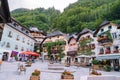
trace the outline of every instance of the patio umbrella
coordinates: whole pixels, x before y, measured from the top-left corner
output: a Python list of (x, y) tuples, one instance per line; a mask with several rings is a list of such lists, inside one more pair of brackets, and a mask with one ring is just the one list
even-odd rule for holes
[(38, 53), (29, 51), (24, 51), (19, 53), (24, 54), (26, 54), (39, 57), (40, 55)]

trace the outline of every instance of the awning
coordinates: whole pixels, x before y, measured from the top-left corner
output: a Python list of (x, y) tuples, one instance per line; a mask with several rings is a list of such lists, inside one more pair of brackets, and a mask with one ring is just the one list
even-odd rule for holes
[(120, 55), (109, 55), (105, 56), (99, 56), (95, 58), (98, 60), (102, 60), (115, 59), (120, 59)]
[(29, 51), (24, 51), (19, 53), (24, 54), (26, 54), (34, 56), (38, 56), (39, 58), (40, 55), (38, 53)]
[(80, 58), (85, 57), (91, 58), (90, 57), (92, 56), (85, 55), (81, 55), (76, 57)]

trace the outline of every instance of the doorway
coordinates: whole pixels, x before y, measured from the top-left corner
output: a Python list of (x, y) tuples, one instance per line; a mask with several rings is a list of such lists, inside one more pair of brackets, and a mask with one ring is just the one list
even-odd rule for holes
[(119, 71), (119, 59), (114, 59), (113, 62), (114, 66), (114, 70), (117, 71)]
[(7, 52), (3, 52), (2, 61), (8, 61), (8, 59), (9, 53)]

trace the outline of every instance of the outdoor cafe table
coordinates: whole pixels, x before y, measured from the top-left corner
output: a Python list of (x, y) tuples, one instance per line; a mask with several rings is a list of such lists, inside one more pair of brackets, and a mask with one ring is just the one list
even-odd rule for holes
[(114, 76), (110, 75), (112, 76), (104, 75), (96, 76), (92, 75), (94, 76), (83, 76), (79, 79), (82, 80), (119, 80), (118, 77)]

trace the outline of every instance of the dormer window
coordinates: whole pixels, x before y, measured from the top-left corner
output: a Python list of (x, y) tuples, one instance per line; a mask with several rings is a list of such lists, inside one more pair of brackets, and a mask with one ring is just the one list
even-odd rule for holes
[(27, 34), (30, 32), (26, 31), (26, 35)]
[(105, 29), (101, 29), (101, 32), (105, 31), (103, 30)]
[(9, 37), (11, 38), (12, 36), (12, 32), (10, 30), (8, 36)]
[(16, 28), (18, 25), (17, 23), (13, 23), (13, 24)]
[(23, 31), (26, 29), (22, 28), (20, 29)]
[(108, 27), (109, 30), (113, 28), (112, 27), (111, 25), (109, 26)]

